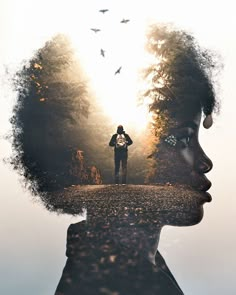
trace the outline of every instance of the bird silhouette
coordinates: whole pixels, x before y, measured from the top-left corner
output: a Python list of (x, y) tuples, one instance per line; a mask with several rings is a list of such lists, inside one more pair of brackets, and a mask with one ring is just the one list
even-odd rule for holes
[(105, 52), (102, 48), (100, 51), (100, 52), (103, 57), (105, 57)]
[(116, 70), (115, 75), (119, 73), (119, 75), (122, 67), (120, 67)]
[(96, 28), (92, 28), (90, 29), (96, 33), (102, 30)]
[(102, 9), (98, 11), (102, 13), (103, 13), (103, 14), (108, 11), (110, 10), (107, 9)]
[(127, 19), (124, 19), (120, 22), (123, 23), (127, 23), (131, 20)]

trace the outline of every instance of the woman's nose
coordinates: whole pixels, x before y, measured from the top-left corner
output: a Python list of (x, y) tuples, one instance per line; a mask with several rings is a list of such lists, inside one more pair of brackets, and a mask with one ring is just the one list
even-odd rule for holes
[(213, 167), (213, 165), (212, 161), (208, 158), (204, 152), (203, 152), (201, 156), (196, 164), (198, 172), (205, 173), (209, 172)]

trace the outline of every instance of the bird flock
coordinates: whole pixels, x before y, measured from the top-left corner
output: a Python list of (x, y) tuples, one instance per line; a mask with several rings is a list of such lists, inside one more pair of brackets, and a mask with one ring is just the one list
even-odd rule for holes
[[(95, 33), (101, 32), (101, 29), (97, 28), (91, 28), (91, 32), (92, 31)], [(126, 24), (131, 20), (123, 18), (120, 22), (122, 24)], [(100, 9), (99, 12), (103, 14), (107, 13), (110, 10), (108, 9)], [(122, 66), (121, 66), (115, 71), (114, 75), (120, 74), (120, 72), (122, 68)], [(105, 51), (104, 49), (100, 49), (100, 52), (101, 56), (105, 58)]]

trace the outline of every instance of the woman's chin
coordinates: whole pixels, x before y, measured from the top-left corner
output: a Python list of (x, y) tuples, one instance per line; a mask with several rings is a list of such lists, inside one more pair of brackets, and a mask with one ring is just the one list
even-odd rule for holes
[(175, 226), (191, 226), (200, 223), (204, 216), (203, 203), (210, 202), (211, 198), (210, 194), (203, 192), (197, 191), (193, 189), (188, 186), (182, 185), (172, 185), (170, 189), (166, 191), (165, 195), (166, 199), (165, 202), (169, 203), (168, 210), (164, 216), (163, 220), (163, 224)]
[(176, 226), (192, 226), (197, 224), (201, 222), (203, 218), (204, 214), (203, 206), (198, 206), (200, 207), (196, 208), (193, 209), (188, 212), (179, 212), (169, 225)]

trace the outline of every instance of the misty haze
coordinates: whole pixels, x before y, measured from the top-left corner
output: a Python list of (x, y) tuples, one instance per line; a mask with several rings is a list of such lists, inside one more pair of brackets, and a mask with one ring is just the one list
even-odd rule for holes
[[(73, 185), (84, 184), (98, 184), (113, 183), (114, 174), (113, 151), (108, 145), (111, 134), (116, 131), (116, 126), (102, 108), (102, 104), (96, 97), (93, 90), (89, 88), (89, 80), (74, 54), (68, 38), (62, 35), (57, 35), (36, 52), (30, 61), (26, 62), (22, 70), (15, 75), (14, 82), (18, 95), (18, 99), (12, 119), (14, 139), (13, 145), (16, 153), (11, 160), (13, 164), (24, 176), (32, 191), (49, 191)], [(148, 166), (147, 155), (148, 151), (147, 147), (148, 133), (147, 129), (138, 130), (133, 126), (123, 126), (131, 136), (134, 142), (133, 146), (129, 149), (128, 172), (128, 182), (134, 184), (144, 184)], [(122, 104), (112, 112), (119, 112), (122, 124), (122, 109), (126, 109), (126, 105)]]

